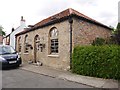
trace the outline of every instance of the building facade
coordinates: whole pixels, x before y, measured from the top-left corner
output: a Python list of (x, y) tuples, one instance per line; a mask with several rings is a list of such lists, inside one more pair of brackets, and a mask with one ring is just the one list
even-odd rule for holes
[(9, 34), (3, 38), (3, 44), (6, 45), (10, 45), (10, 34)]
[(71, 57), (72, 52), (74, 48), (74, 46), (79, 45), (91, 45), (92, 41), (95, 40), (96, 37), (105, 38), (106, 38), (110, 37), (111, 33), (111, 29), (108, 27), (86, 16), (72, 9), (68, 9), (66, 10), (61, 12), (48, 18), (41, 21), (36, 24), (32, 27), (17, 34), (16, 35), (16, 49), (21, 55), (23, 61), (27, 62), (30, 60), (36, 63), (38, 61), (43, 63), (43, 65), (49, 66), (55, 68), (63, 69), (66, 70), (70, 69)]
[(4, 36), (0, 35), (0, 44), (3, 44), (3, 37)]
[(9, 34), (5, 37), (4, 36), (4, 40), (3, 40), (5, 45), (10, 45), (15, 49), (16, 48), (16, 44), (15, 35), (20, 32), (24, 30), (25, 27), (26, 29), (25, 19), (24, 21), (23, 16), (21, 16), (20, 25), (20, 26), (15, 29), (13, 27), (11, 33)]

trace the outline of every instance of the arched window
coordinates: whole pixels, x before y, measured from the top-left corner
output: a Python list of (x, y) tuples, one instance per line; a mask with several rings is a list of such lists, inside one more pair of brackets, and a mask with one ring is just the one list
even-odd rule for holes
[(24, 45), (24, 52), (27, 53), (28, 53), (28, 42), (27, 38), (28, 40), (28, 35), (25, 36)]
[(19, 37), (18, 42), (18, 52), (21, 52), (21, 37)]
[(50, 54), (54, 54), (58, 53), (58, 42), (59, 44), (58, 37), (58, 32), (57, 27), (56, 29), (55, 27), (51, 29), (50, 32)]

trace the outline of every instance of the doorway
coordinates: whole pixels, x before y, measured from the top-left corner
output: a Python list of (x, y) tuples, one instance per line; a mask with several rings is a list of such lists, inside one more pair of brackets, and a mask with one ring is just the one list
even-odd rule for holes
[(34, 39), (34, 63), (37, 63), (38, 59), (37, 61), (38, 57), (39, 46), (40, 40), (39, 35), (36, 35)]

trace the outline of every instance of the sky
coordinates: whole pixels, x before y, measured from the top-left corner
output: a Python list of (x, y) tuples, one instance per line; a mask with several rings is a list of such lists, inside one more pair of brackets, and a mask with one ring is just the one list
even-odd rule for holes
[(118, 22), (120, 22), (120, 0), (118, 3)]
[(3, 29), (8, 35), (11, 31), (12, 27), (17, 28), (20, 24), (20, 20), (22, 15), (26, 21), (26, 25), (33, 25), (42, 20), (48, 17), (58, 13), (69, 8), (72, 8), (100, 22), (104, 24), (105, 25), (110, 26), (114, 26), (112, 27), (116, 28), (118, 21), (118, 4), (119, 0), (0, 0), (0, 25), (5, 29)]

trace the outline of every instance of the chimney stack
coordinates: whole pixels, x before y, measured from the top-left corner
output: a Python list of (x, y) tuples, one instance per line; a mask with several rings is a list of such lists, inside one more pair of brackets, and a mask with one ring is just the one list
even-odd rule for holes
[(12, 28), (12, 33), (14, 30), (14, 28)]
[(23, 16), (21, 16), (21, 21), (23, 21)]
[(24, 26), (26, 26), (25, 21), (22, 15), (21, 17), (20, 26), (26, 27)]

